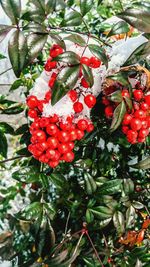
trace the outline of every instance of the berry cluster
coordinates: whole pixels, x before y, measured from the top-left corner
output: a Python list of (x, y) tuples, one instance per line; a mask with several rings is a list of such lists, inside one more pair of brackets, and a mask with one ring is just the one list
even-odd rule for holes
[[(48, 72), (52, 72), (50, 77), (49, 84), (50, 90), (47, 91), (43, 100), (39, 100), (36, 96), (30, 95), (27, 99), (28, 115), (33, 121), (30, 126), (31, 139), (31, 143), (28, 147), (28, 149), (33, 155), (37, 159), (41, 162), (48, 164), (50, 167), (54, 168), (58, 165), (60, 161), (71, 162), (74, 160), (74, 154), (73, 150), (75, 141), (83, 138), (86, 132), (90, 132), (94, 130), (94, 126), (88, 118), (82, 116), (81, 112), (82, 112), (84, 108), (84, 103), (89, 109), (93, 108), (96, 103), (96, 97), (91, 93), (89, 84), (88, 83), (83, 76), (82, 71), (82, 63), (92, 68), (98, 68), (101, 64), (100, 60), (94, 57), (89, 58), (85, 57), (81, 57), (80, 63), (81, 62), (79, 78), (80, 80), (80, 84), (78, 88), (72, 89), (68, 92), (68, 97), (71, 99), (74, 112), (74, 114), (71, 114), (65, 119), (57, 114), (53, 114), (52, 116), (48, 117), (43, 117), (42, 113), (43, 111), (44, 104), (47, 104), (51, 102), (51, 96), (54, 84), (57, 77), (57, 74), (62, 66), (58, 62), (54, 61), (54, 58), (63, 53), (63, 49), (58, 45), (54, 45), (50, 50), (50, 56), (47, 61), (44, 68)], [(80, 96), (84, 99), (80, 102)], [(85, 93), (83, 89), (87, 89)]]
[[(127, 111), (123, 118), (122, 123), (122, 132), (126, 135), (128, 142), (132, 144), (145, 142), (146, 138), (149, 134), (150, 130), (150, 94), (145, 93), (146, 89), (143, 85), (142, 87), (138, 81), (133, 90), (132, 98), (132, 102), (133, 106), (132, 111), (127, 107)], [(119, 83), (114, 85), (107, 88), (107, 96), (105, 96), (104, 96), (102, 101), (105, 106), (105, 114), (107, 118), (111, 118), (113, 116), (114, 110), (118, 103), (114, 102), (113, 102), (108, 99), (108, 95), (119, 89), (120, 87)], [(128, 97), (126, 98), (130, 98), (130, 96), (129, 91), (125, 88), (121, 88), (121, 93), (123, 98)]]

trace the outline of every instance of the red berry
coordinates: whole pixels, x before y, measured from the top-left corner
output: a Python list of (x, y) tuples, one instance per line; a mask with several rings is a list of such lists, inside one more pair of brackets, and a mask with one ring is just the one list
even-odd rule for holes
[(133, 92), (134, 99), (137, 101), (139, 101), (143, 98), (143, 94), (142, 90), (135, 89)]
[(128, 97), (129, 99), (130, 96), (129, 91), (127, 89), (123, 89), (121, 93), (122, 95), (122, 97)]
[(51, 77), (49, 81), (48, 85), (51, 89), (53, 87), (56, 79), (52, 77)]
[(44, 151), (48, 149), (48, 144), (45, 140), (44, 142), (39, 142), (41, 143), (36, 144), (36, 148), (41, 151), (43, 152)]
[(56, 125), (54, 124), (49, 124), (46, 128), (46, 132), (50, 135), (54, 136), (55, 135), (58, 133), (58, 129)]
[(85, 104), (90, 108), (93, 108), (96, 103), (96, 97), (91, 94), (90, 94), (86, 96), (85, 95), (84, 100)]
[(72, 101), (75, 102), (77, 100), (78, 96), (77, 92), (74, 90), (70, 90), (68, 93), (69, 96)]
[(145, 102), (149, 105), (150, 108), (150, 93), (148, 96), (147, 94), (144, 98)]
[(33, 144), (37, 143), (37, 139), (35, 135), (33, 134), (31, 138), (30, 137), (30, 142)]
[(44, 100), (39, 100), (38, 107), (38, 108), (42, 113), (43, 109), (45, 103), (46, 105), (46, 101)]
[(133, 112), (134, 114), (134, 110), (139, 110), (140, 108), (139, 103), (135, 102), (133, 104)]
[(52, 60), (51, 56), (50, 59), (49, 57), (44, 67), (46, 71), (50, 71), (55, 68), (57, 67), (57, 62), (55, 61), (50, 61)]
[(92, 57), (90, 58), (90, 62), (89, 66), (92, 68), (99, 68), (101, 64), (101, 62), (98, 58), (94, 57)]
[(108, 104), (109, 106), (110, 102), (105, 96), (103, 97), (102, 98), (102, 103), (107, 106)]
[(106, 107), (105, 110), (105, 114), (107, 118), (111, 118), (113, 115), (113, 107), (110, 105)]
[(77, 133), (76, 129), (72, 130), (70, 132), (70, 141), (73, 141), (77, 139)]
[(27, 103), (28, 107), (32, 109), (36, 108), (38, 104), (38, 100), (36, 96), (31, 95), (31, 97), (30, 95), (27, 99)]
[(79, 129), (76, 130), (77, 136), (77, 140), (81, 140), (84, 136), (84, 131), (83, 131)]
[(76, 113), (80, 113), (83, 109), (83, 104), (81, 102), (77, 101), (78, 102), (75, 102), (73, 106), (74, 110)]
[(58, 115), (54, 114), (53, 116), (49, 118), (49, 122), (51, 123), (55, 123), (58, 122), (59, 118)]
[(74, 143), (73, 142), (69, 142), (68, 145), (71, 151), (72, 150), (74, 149)]
[(140, 109), (138, 110), (136, 110), (134, 114), (135, 117), (141, 119), (146, 117), (146, 112)]
[(138, 137), (141, 138), (145, 138), (147, 135), (148, 137), (149, 131), (148, 129), (141, 129), (139, 132)]
[(80, 62), (82, 64), (84, 64), (88, 66), (90, 65), (90, 59), (87, 57), (81, 57)]
[(133, 118), (131, 114), (125, 114), (122, 122), (123, 125), (127, 125), (130, 124), (130, 123), (132, 119)]
[(141, 103), (140, 107), (143, 111), (147, 111), (149, 109), (149, 105), (145, 102)]
[(48, 148), (46, 152), (46, 156), (50, 159), (53, 160), (55, 158), (56, 150), (49, 148)]
[(59, 125), (61, 129), (65, 131), (69, 131), (71, 129), (72, 123), (68, 122), (64, 123), (62, 122), (61, 121)]
[(130, 129), (127, 133), (127, 137), (128, 141), (132, 143), (135, 142), (138, 134), (137, 131), (131, 130)]
[(31, 143), (28, 147), (28, 151), (31, 153), (33, 153), (34, 149), (34, 145), (32, 144)]
[(87, 81), (86, 81), (84, 77), (81, 79), (81, 85), (85, 88), (89, 88), (90, 86)]
[(137, 142), (140, 143), (144, 143), (146, 139), (147, 138), (137, 138)]
[(49, 102), (51, 98), (51, 94), (50, 90), (48, 90), (45, 95), (46, 102), (47, 100)]
[(141, 121), (142, 125), (141, 129), (147, 129), (148, 127), (148, 121), (146, 119)]
[(47, 143), (50, 148), (53, 149), (57, 148), (59, 144), (58, 139), (55, 137), (50, 137), (47, 139)]
[(39, 161), (43, 163), (48, 163), (49, 159), (47, 158), (45, 154), (43, 154), (39, 157)]
[(94, 125), (91, 123), (90, 123), (87, 128), (86, 131), (88, 132), (92, 132), (94, 129)]
[(58, 160), (56, 161), (49, 161), (48, 165), (52, 168), (54, 168), (58, 166), (59, 162)]
[(28, 115), (29, 117), (35, 119), (33, 118), (37, 118), (38, 114), (36, 110), (31, 109), (28, 111)]
[(75, 156), (73, 152), (71, 151), (70, 151), (64, 154), (64, 160), (67, 162), (72, 162), (73, 161)]
[(40, 127), (42, 128), (48, 126), (49, 122), (49, 118), (45, 117), (42, 117), (39, 122)]
[(124, 134), (128, 134), (127, 133), (129, 129), (129, 127), (127, 126), (122, 126), (122, 131)]
[(150, 117), (149, 115), (146, 119), (147, 123), (148, 123), (148, 127), (150, 127)]
[(69, 143), (62, 143), (58, 145), (58, 151), (62, 154), (66, 153), (71, 150), (70, 149)]
[(88, 125), (88, 124), (87, 120), (83, 119), (80, 119), (77, 124), (78, 128), (83, 131), (87, 129)]
[(59, 46), (60, 45), (54, 44), (50, 50), (50, 56), (53, 57), (57, 57), (59, 55), (63, 53), (63, 49)]
[(131, 122), (130, 123), (131, 129), (135, 131), (137, 131), (142, 127), (142, 123), (140, 119), (136, 118), (132, 118)]
[(35, 149), (34, 148), (33, 155), (38, 158), (39, 157), (41, 156), (43, 152), (41, 150)]
[(66, 131), (59, 131), (58, 134), (58, 140), (63, 143), (65, 143), (69, 141), (70, 136), (68, 132)]
[(36, 138), (37, 142), (45, 142), (46, 140), (46, 135), (44, 131), (40, 130), (37, 130), (35, 131), (33, 136)]
[(32, 134), (35, 130), (39, 129), (39, 123), (34, 121), (30, 126), (30, 133)]

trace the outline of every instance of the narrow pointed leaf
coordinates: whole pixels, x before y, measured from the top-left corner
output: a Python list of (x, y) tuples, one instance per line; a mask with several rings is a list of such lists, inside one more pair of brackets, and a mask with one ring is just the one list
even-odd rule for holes
[(114, 24), (109, 33), (107, 36), (108, 37), (118, 34), (126, 33), (129, 32), (130, 29), (128, 24), (124, 21), (120, 21), (118, 22), (115, 24)]
[(130, 165), (130, 167), (138, 169), (149, 169), (150, 167), (150, 156), (145, 159), (141, 161), (136, 164), (132, 165)]
[(83, 64), (82, 65), (82, 72), (85, 79), (91, 88), (93, 86), (94, 82), (93, 74), (91, 68), (90, 69), (87, 65)]
[(83, 16), (87, 14), (91, 9), (92, 8), (94, 3), (93, 0), (80, 0), (80, 9)]
[(90, 44), (89, 46), (88, 44), (88, 47), (93, 55), (95, 56), (103, 62), (106, 66), (107, 68), (108, 64), (108, 59), (104, 49), (103, 48), (99, 46), (94, 44)]
[(71, 51), (66, 51), (68, 52), (65, 52), (61, 54), (53, 59), (54, 61), (58, 61), (73, 65), (79, 64), (80, 62), (80, 58), (76, 53)]
[(119, 235), (124, 233), (125, 228), (124, 227), (124, 217), (122, 213), (123, 212), (117, 211), (116, 211), (113, 216), (113, 222), (116, 229)]
[(12, 26), (4, 25), (0, 25), (0, 42), (2, 42), (7, 35), (13, 27)]
[(21, 0), (0, 0), (0, 2), (2, 6), (2, 7), (7, 15), (11, 20), (13, 24), (18, 24), (19, 18), (20, 18), (21, 8)]
[(107, 207), (103, 206), (99, 206), (91, 209), (88, 209), (98, 218), (103, 220), (106, 219), (111, 218), (113, 214), (112, 210)]
[(68, 40), (81, 46), (85, 46), (86, 44), (85, 40), (78, 34), (72, 34), (68, 35), (68, 36), (64, 38), (64, 40)]
[(8, 149), (7, 140), (3, 132), (1, 130), (0, 133), (0, 153), (5, 159), (7, 156), (7, 151)]
[(82, 21), (82, 18), (80, 13), (76, 11), (70, 11), (72, 12), (68, 12), (68, 13), (65, 17), (65, 18), (62, 23), (62, 26), (77, 26), (81, 25)]
[(115, 131), (120, 125), (123, 119), (126, 112), (126, 106), (124, 101), (122, 101), (116, 108), (113, 115), (113, 118), (110, 130), (113, 131)]
[(32, 33), (28, 36), (27, 41), (28, 48), (29, 50), (28, 61), (31, 62), (36, 58), (43, 48), (47, 40), (48, 35), (46, 34), (38, 34)]

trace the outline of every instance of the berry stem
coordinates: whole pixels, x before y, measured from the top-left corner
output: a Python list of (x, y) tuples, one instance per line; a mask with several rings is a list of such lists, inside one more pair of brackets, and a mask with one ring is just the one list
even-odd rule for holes
[(88, 232), (87, 230), (86, 234), (88, 238), (95, 253), (95, 255), (97, 258), (99, 262), (102, 266), (103, 267), (104, 267), (104, 266), (101, 259), (100, 258), (98, 252), (95, 247), (91, 238), (88, 233)]

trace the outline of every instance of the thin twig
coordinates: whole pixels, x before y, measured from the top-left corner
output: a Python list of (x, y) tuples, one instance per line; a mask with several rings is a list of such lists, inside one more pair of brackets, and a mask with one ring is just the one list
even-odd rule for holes
[(101, 259), (100, 258), (98, 253), (94, 245), (92, 240), (89, 235), (87, 231), (86, 234), (90, 242), (92, 247), (99, 262), (102, 266), (103, 267), (104, 267), (104, 266)]
[(68, 226), (68, 225), (70, 217), (70, 211), (68, 214), (66, 223), (65, 227), (64, 240), (67, 234)]
[(1, 73), (0, 72), (0, 76), (4, 74), (10, 70), (12, 69), (12, 67), (6, 70)]
[(19, 155), (21, 156), (18, 156), (4, 160), (0, 161), (0, 165), (1, 164), (11, 161), (21, 158), (26, 157), (28, 156), (23, 155)]

